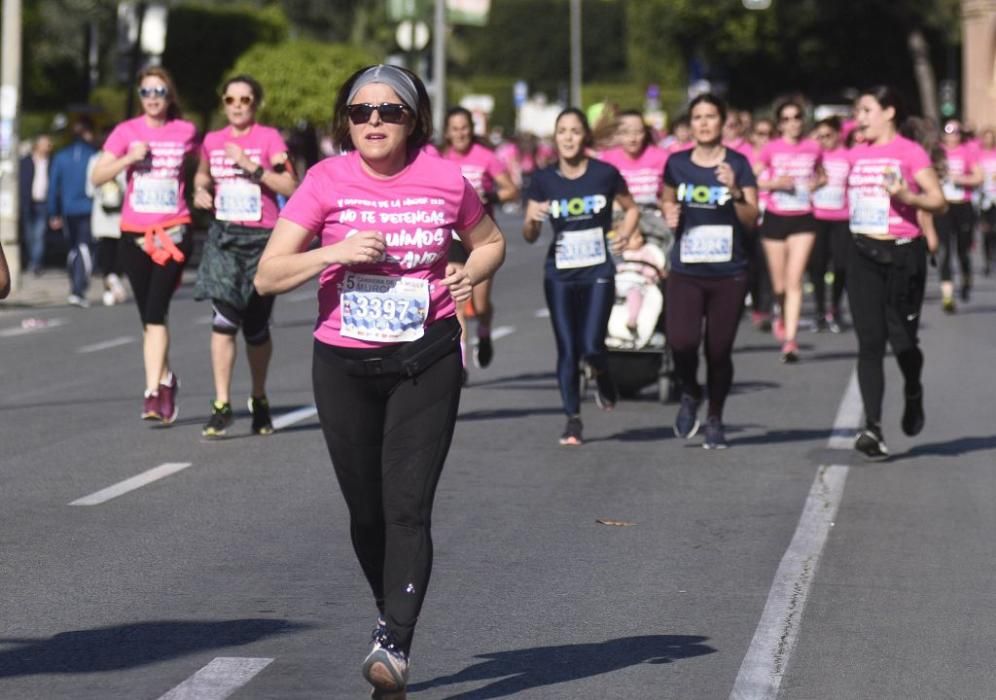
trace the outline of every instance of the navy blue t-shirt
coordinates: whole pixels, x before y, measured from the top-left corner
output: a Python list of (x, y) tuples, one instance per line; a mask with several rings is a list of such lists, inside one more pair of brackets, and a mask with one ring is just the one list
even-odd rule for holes
[[(670, 254), (671, 270), (684, 274), (714, 277), (736, 275), (748, 268), (750, 246), (747, 237), (751, 232), (739, 220), (728, 188), (720, 184), (715, 174), (716, 166), (705, 167), (697, 165), (691, 160), (692, 150), (672, 154), (667, 161), (664, 174), (664, 183), (675, 189), (677, 201), (681, 206), (681, 214), (674, 244)], [(724, 160), (733, 168), (737, 188), (756, 187), (756, 179), (748, 161), (742, 154), (727, 147)]]
[(534, 173), (527, 192), (528, 199), (540, 202), (550, 202), (550, 221), (555, 234), (547, 255), (545, 270), (547, 276), (576, 281), (590, 281), (614, 277), (615, 267), (606, 235), (612, 228), (612, 207), (615, 196), (628, 191), (620, 173), (615, 167), (597, 159), (589, 158), (585, 173), (576, 179), (564, 178), (555, 164)]

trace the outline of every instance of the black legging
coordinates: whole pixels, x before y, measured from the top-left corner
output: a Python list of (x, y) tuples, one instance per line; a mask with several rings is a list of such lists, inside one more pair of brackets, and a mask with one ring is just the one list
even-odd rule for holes
[(996, 203), (984, 209), (980, 213), (980, 227), (983, 238), (986, 271), (988, 271), (996, 256)]
[(676, 375), (682, 392), (690, 394), (697, 400), (702, 399), (702, 389), (696, 378), (703, 332), (703, 319), (705, 319), (705, 347), (707, 370), (706, 378), (708, 393), (708, 417), (721, 418), (725, 401), (732, 386), (734, 370), (732, 359), (732, 351), (738, 328), (748, 284), (747, 273), (722, 277), (693, 276), (672, 272), (667, 281), (667, 339), (672, 351)]
[(961, 275), (962, 287), (971, 287), (972, 275), (971, 270), (970, 251), (973, 237), (974, 213), (971, 202), (951, 203), (945, 213), (934, 217), (941, 248), (940, 272), (942, 281), (952, 281), (952, 251), (957, 253)]
[(748, 272), (749, 288), (752, 299), (752, 311), (769, 315), (772, 311), (773, 295), (766, 257), (760, 235), (753, 235), (748, 238), (748, 246), (750, 250), (749, 273)]
[(808, 271), (814, 289), (813, 293), (817, 316), (822, 319), (826, 313), (826, 291), (825, 274), (828, 269), (832, 271), (834, 279), (831, 294), (831, 310), (835, 313), (839, 312), (840, 304), (845, 287), (848, 252), (851, 243), (850, 238), (849, 221), (831, 221), (816, 219), (816, 240), (809, 260)]
[(545, 295), (557, 344), (557, 375), (564, 411), (569, 416), (575, 416), (580, 414), (579, 363), (583, 359), (598, 372), (608, 371), (608, 366), (605, 342), (608, 321), (615, 299), (614, 279), (600, 279), (596, 281), (572, 281), (546, 277), (544, 283)]
[[(122, 268), (128, 276), (143, 325), (165, 325), (172, 297), (180, 282), (184, 265), (171, 260), (165, 265), (157, 265), (138, 243), (142, 243), (143, 237), (128, 233), (123, 233), (119, 246), (119, 260)], [(193, 246), (192, 236), (188, 228), (177, 248), (189, 259)]]
[(450, 446), (460, 398), (462, 365), (457, 342), (450, 352), (413, 379), (399, 375), (351, 376), (346, 369), (349, 360), (386, 356), (392, 351), (337, 348), (316, 341), (313, 356), (313, 384), (318, 414), (333, 466), (350, 514), (350, 531), (354, 550), (390, 632), (406, 654), (410, 649), (416, 622), (424, 600), (432, 566), (431, 512), (437, 484)]
[(904, 245), (895, 245), (892, 241), (853, 238), (848, 275), (848, 293), (854, 329), (858, 340), (857, 373), (867, 424), (880, 426), (885, 383), (883, 364), (887, 341), (891, 346), (905, 381), (905, 393), (916, 396), (921, 390), (920, 379), (924, 356), (918, 346), (918, 329), (926, 279), (926, 247), (922, 237)]

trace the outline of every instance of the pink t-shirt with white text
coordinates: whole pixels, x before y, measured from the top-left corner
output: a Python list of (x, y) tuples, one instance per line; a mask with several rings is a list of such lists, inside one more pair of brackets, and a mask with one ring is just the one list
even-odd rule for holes
[(970, 175), (977, 161), (977, 149), (966, 142), (954, 147), (944, 147), (947, 164), (947, 176), (942, 183), (945, 199), (949, 202), (956, 203), (971, 202), (974, 187), (955, 184), (951, 177)]
[(272, 170), (272, 160), (274, 156), (287, 153), (288, 149), (280, 133), (272, 127), (254, 124), (247, 133), (238, 136), (234, 135), (231, 125), (219, 130), (210, 132), (205, 136), (201, 150), (201, 158), (207, 160), (215, 187), (215, 206), (219, 207), (219, 197), (223, 189), (233, 186), (240, 187), (259, 187), (261, 204), (260, 218), (244, 220), (227, 219), (233, 223), (249, 227), (272, 229), (276, 222), (278, 213), (276, 193), (261, 183), (253, 183), (248, 173), (242, 170), (226, 155), (225, 144), (231, 143), (241, 147), (248, 159), (268, 170)]
[[(913, 193), (920, 193), (914, 176), (921, 171), (932, 166), (929, 154), (918, 144), (897, 134), (888, 144), (878, 145), (867, 143), (859, 144), (848, 151), (851, 168), (848, 178), (848, 196), (851, 209), (851, 230), (858, 233), (855, 223), (858, 208), (863, 207), (874, 214), (877, 207), (881, 206), (886, 230), (874, 235), (886, 235), (897, 238), (916, 238), (921, 234), (916, 215), (916, 208), (890, 197), (885, 188), (886, 175), (901, 177)], [(862, 214), (862, 218), (874, 224), (877, 217)]]
[(849, 214), (846, 192), (848, 175), (850, 170), (850, 163), (848, 156), (847, 149), (840, 147), (833, 150), (822, 152), (822, 165), (827, 178), (826, 184), (813, 192), (813, 214), (816, 219), (827, 221), (841, 221), (848, 220)]
[(988, 208), (996, 204), (996, 149), (983, 149), (979, 151), (978, 161), (983, 173), (983, 183), (982, 187), (983, 195), (983, 208)]
[(599, 157), (603, 161), (615, 166), (620, 172), (637, 204), (648, 206), (659, 206), (663, 182), (664, 169), (669, 153), (663, 149), (652, 144), (647, 146), (637, 158), (633, 158), (621, 147), (616, 147), (605, 150)]
[(486, 195), (495, 192), (495, 178), (507, 172), (502, 163), (492, 151), (477, 143), (473, 143), (467, 153), (460, 153), (451, 148), (446, 150), (442, 155), (444, 159), (453, 162), (459, 166), (463, 175), (470, 183), (483, 201)]
[(759, 160), (768, 170), (767, 179), (772, 180), (785, 176), (792, 178), (796, 188), (792, 191), (769, 190), (769, 202), (766, 211), (785, 216), (799, 216), (811, 213), (812, 209), (810, 186), (821, 158), (821, 150), (817, 142), (807, 139), (794, 144), (780, 138), (771, 141), (762, 149)]
[[(420, 152), (403, 171), (389, 178), (375, 178), (363, 170), (358, 152), (354, 151), (341, 157), (322, 160), (310, 170), (279, 216), (321, 236), (322, 246), (337, 244), (355, 232), (373, 229), (384, 234), (387, 246), (384, 259), (378, 263), (350, 265), (330, 265), (320, 274), (319, 312), (313, 337), (326, 344), (345, 347), (383, 347), (385, 342), (344, 335), (343, 304), (350, 283), (362, 277), (366, 290), (379, 278), (385, 285), (403, 278), (410, 288), (428, 288), (428, 308), (424, 310), (424, 325), (455, 315), (455, 305), (448, 289), (439, 282), (445, 278), (448, 248), (451, 243), (451, 230), (466, 231), (474, 227), (485, 214), (478, 195), (454, 163)], [(416, 297), (419, 291), (410, 291), (408, 299)]]
[(149, 127), (143, 115), (118, 124), (107, 138), (103, 150), (119, 158), (127, 153), (132, 142), (141, 142), (148, 145), (149, 151), (145, 159), (130, 166), (127, 171), (127, 185), (122, 210), (121, 222), (122, 230), (136, 232), (142, 231), (149, 227), (171, 221), (191, 219), (185, 199), (185, 186), (183, 174), (183, 164), (186, 157), (195, 151), (197, 130), (193, 123), (179, 119), (170, 120), (160, 127)]

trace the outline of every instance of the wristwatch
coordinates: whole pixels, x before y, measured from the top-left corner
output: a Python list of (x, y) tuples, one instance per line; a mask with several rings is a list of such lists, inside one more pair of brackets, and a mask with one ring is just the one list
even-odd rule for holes
[(745, 201), (745, 194), (743, 189), (739, 188), (736, 195), (731, 195), (732, 200), (735, 202), (741, 203)]
[(255, 183), (259, 183), (264, 175), (265, 171), (263, 167), (260, 164), (255, 170), (251, 172), (249, 176), (251, 181)]

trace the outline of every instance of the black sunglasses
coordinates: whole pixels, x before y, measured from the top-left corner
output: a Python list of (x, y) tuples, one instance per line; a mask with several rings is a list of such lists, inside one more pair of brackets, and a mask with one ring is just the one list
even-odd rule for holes
[(383, 122), (391, 124), (402, 124), (409, 109), (405, 104), (391, 103), (384, 103), (378, 104), (362, 103), (348, 105), (346, 109), (349, 119), (355, 125), (366, 124), (370, 119), (375, 109)]
[(151, 88), (145, 87), (140, 87), (138, 90), (139, 96), (144, 99), (152, 97), (165, 98), (168, 93), (168, 89), (164, 86), (156, 86)]
[(224, 104), (230, 106), (236, 103), (236, 100), (242, 106), (249, 106), (254, 102), (253, 97), (249, 96), (240, 96), (224, 95), (223, 100)]

